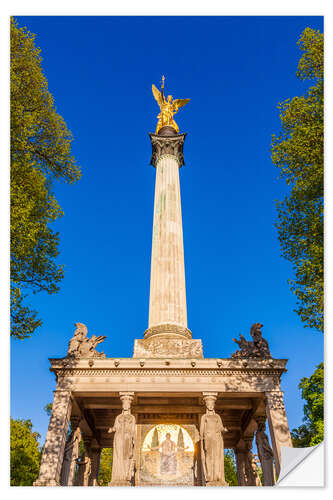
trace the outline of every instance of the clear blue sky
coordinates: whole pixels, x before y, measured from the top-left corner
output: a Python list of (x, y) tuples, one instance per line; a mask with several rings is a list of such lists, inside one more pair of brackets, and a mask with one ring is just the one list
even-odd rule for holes
[(103, 347), (108, 357), (132, 357), (134, 338), (141, 338), (148, 322), (149, 284), (155, 169), (149, 165), (151, 149), (148, 132), (155, 130), (158, 108), (151, 92), (151, 83), (159, 84), (162, 74), (166, 75), (166, 91), (176, 98), (191, 97), (191, 103), (180, 111), (176, 120), (181, 130), (188, 133), (184, 149), (186, 165), (180, 170), (188, 312), (188, 325), (194, 337), (203, 339), (205, 357), (229, 357), (237, 347), (231, 339), (241, 333), (248, 337), (251, 324), (261, 321), (274, 358), (288, 358), (288, 372), (282, 379), (290, 428), (301, 425), (304, 405), (297, 387), (302, 376), (309, 376), (322, 360), (323, 338), (319, 332), (304, 328), (294, 310), (296, 303), (286, 281), (292, 277), (291, 265), (281, 257), (274, 223), (276, 219), (275, 199), (282, 199), (288, 191), (270, 157), (271, 134), (280, 131), (277, 102), (303, 93), (309, 84), (295, 78), (300, 52), (296, 43), (305, 27), (323, 30), (323, 19), (319, 17), (245, 17), (18, 17), (19, 24), (36, 34), (36, 43), (42, 50), (43, 68), (57, 107), (74, 136), (72, 150), (82, 168), (83, 178), (74, 186), (57, 183), (54, 191), (66, 215), (53, 225), (61, 237), (59, 263), (65, 264), (65, 277), (58, 295), (37, 294), (29, 300), (42, 316), (43, 325), (30, 340), (11, 342), (11, 415), (15, 418), (30, 418), (44, 440), (49, 421), (43, 407), (52, 401), (56, 378), (49, 371), (48, 357), (64, 357), (76, 321), (86, 323), (89, 334), (108, 335)]

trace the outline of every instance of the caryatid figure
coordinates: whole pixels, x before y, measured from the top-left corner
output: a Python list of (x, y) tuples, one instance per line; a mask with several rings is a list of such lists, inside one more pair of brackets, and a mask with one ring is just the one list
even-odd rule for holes
[(257, 421), (258, 428), (256, 434), (256, 443), (258, 454), (260, 460), (264, 478), (264, 486), (273, 486), (275, 483), (274, 475), (273, 458), (274, 455), (267, 436), (265, 432), (265, 418), (262, 419), (258, 418)]
[(108, 433), (115, 432), (113, 447), (112, 479), (110, 485), (130, 485), (134, 472), (136, 433), (136, 423), (135, 418), (130, 411), (133, 395), (129, 394), (125, 394), (120, 396), (122, 403), (122, 413), (116, 417), (113, 427), (108, 429)]
[(204, 474), (207, 485), (223, 485), (228, 486), (225, 480), (224, 471), (224, 443), (223, 434), (229, 431), (224, 427), (221, 417), (215, 413), (215, 403), (217, 395), (204, 395), (204, 399), (206, 406), (206, 414), (202, 416), (200, 428), (201, 446), (201, 455)]

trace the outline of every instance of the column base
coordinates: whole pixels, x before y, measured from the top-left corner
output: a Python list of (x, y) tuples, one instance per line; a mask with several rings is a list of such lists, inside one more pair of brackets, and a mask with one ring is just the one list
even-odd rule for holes
[(40, 486), (44, 487), (45, 486), (61, 486), (60, 483), (59, 483), (53, 479), (37, 479), (33, 484), (33, 486)]
[(112, 481), (107, 485), (110, 486), (132, 486), (132, 485), (131, 481), (123, 480), (118, 480), (114, 481), (110, 480)]
[(207, 483), (206, 481), (206, 486), (229, 486), (229, 484), (225, 481), (208, 481)]

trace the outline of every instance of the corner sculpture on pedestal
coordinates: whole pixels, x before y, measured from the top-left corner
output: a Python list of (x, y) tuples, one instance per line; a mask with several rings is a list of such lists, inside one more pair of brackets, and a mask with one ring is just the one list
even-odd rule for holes
[(261, 328), (264, 326), (260, 323), (254, 323), (251, 328), (250, 333), (254, 341), (247, 341), (244, 336), (240, 333), (240, 340), (233, 338), (233, 341), (238, 344), (241, 349), (232, 354), (232, 358), (272, 358), (267, 340), (262, 337)]
[(106, 336), (100, 336), (96, 337), (94, 334), (90, 339), (87, 336), (88, 331), (86, 325), (79, 323), (75, 323), (76, 329), (72, 338), (69, 343), (67, 357), (72, 358), (105, 358), (104, 352), (100, 353), (95, 350), (95, 348), (97, 345), (105, 340)]
[[(148, 326), (140, 338), (134, 340), (133, 358), (110, 358), (95, 349), (106, 337), (102, 335), (88, 338), (87, 326), (77, 322), (65, 358), (50, 358), (51, 371), (57, 376), (51, 415), (36, 486), (97, 486), (99, 465), (102, 450), (109, 447), (113, 450), (111, 486), (228, 486), (224, 470), (224, 449), (234, 449), (239, 486), (262, 486), (258, 472), (257, 458), (252, 451), (255, 438), (265, 486), (273, 486), (281, 470), (281, 447), (292, 445), (280, 382), (288, 360), (272, 358), (267, 340), (261, 336), (262, 323), (253, 324), (250, 331), (252, 340), (248, 342), (243, 335), (236, 341), (240, 349), (226, 359), (219, 354), (213, 358), (204, 357), (201, 339), (194, 339), (188, 327), (179, 169), (185, 164), (183, 150), (186, 133), (181, 133), (172, 116), (189, 100), (164, 98), (164, 76), (161, 91), (153, 86), (153, 93), (160, 107), (156, 132), (149, 134), (152, 148), (151, 163), (156, 170), (152, 243)], [(265, 434), (266, 420), (269, 428), (269, 436)]]

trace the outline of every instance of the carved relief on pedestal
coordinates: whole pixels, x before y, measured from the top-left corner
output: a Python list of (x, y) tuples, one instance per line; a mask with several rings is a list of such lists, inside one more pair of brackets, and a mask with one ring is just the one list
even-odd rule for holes
[(190, 358), (203, 359), (202, 343), (201, 340), (174, 338), (159, 336), (155, 338), (141, 339), (135, 339), (133, 358), (158, 358), (162, 357), (179, 358)]

